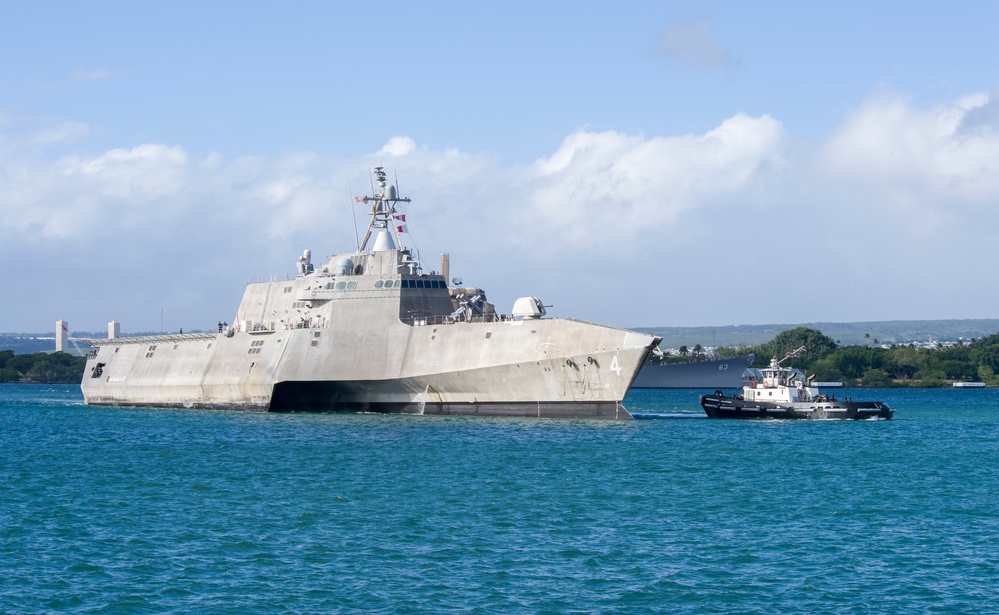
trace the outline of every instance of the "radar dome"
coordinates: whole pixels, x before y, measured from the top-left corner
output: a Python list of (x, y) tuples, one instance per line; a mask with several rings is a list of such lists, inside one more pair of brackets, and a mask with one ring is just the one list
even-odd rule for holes
[(354, 265), (352, 259), (345, 257), (339, 260), (336, 267), (335, 273), (338, 275), (349, 275), (352, 273)]
[(389, 251), (397, 249), (393, 240), (388, 231), (384, 230), (379, 231), (374, 241), (373, 251)]

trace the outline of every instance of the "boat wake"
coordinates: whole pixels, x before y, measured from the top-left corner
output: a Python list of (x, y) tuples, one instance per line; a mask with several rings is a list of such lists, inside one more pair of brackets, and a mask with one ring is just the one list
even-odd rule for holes
[(693, 419), (700, 420), (709, 418), (700, 412), (673, 412), (653, 413), (649, 412), (645, 413), (637, 413), (633, 412), (632, 414), (635, 420), (661, 420), (684, 419)]

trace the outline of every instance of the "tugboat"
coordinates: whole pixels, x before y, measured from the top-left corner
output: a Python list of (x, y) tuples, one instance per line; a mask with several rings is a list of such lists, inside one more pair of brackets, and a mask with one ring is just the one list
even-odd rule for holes
[(772, 358), (769, 367), (761, 370), (750, 368), (744, 371), (743, 393), (729, 396), (717, 389), (713, 394), (700, 396), (700, 403), (709, 418), (765, 419), (857, 420), (872, 419), (891, 419), (895, 411), (881, 401), (855, 401), (849, 398), (840, 401), (834, 396), (820, 393), (818, 388), (812, 385), (812, 377), (807, 378), (800, 370), (780, 365), (786, 360), (797, 356), (805, 350), (803, 346), (791, 352), (783, 359)]

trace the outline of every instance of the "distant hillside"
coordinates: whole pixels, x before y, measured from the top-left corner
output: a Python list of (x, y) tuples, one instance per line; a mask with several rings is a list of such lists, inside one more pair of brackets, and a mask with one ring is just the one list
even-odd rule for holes
[(42, 334), (36, 334), (26, 333), (22, 334), (14, 333), (4, 333), (0, 335), (0, 351), (7, 350), (11, 350), (16, 354), (29, 354), (37, 352), (46, 352), (55, 350), (55, 346), (54, 333)]
[(981, 337), (999, 332), (999, 319), (967, 319), (959, 320), (885, 321), (846, 323), (815, 323), (723, 326), (711, 327), (664, 327), (636, 328), (635, 330), (664, 337), (663, 347), (677, 348), (681, 346), (691, 347), (697, 344), (704, 346), (727, 347), (751, 346), (768, 342), (781, 332), (801, 326), (815, 329), (837, 341), (842, 346), (871, 344), (875, 339), (882, 344), (904, 344), (933, 341), (946, 342)]

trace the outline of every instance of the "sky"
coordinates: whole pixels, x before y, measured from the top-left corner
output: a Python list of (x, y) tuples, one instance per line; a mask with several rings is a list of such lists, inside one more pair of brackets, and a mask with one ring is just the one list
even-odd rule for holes
[(999, 43), (999, 3), (698, 1), (536, 2), (52, 2), (43, 0), (0, 5), (0, 262), (6, 279), (0, 297), (0, 332), (46, 332), (64, 318), (72, 331), (101, 331), (116, 319), (124, 332), (212, 329), (218, 320), (231, 321), (248, 280), (293, 273), (304, 248), (318, 261), (356, 248), (355, 227), (366, 220), (352, 197), (371, 193), (370, 169), (381, 164), (410, 199), (406, 240), (431, 271), (448, 251), (452, 276), (484, 289), (498, 310), (507, 314), (518, 296), (538, 296), (555, 316), (633, 327), (985, 318), (999, 317)]

